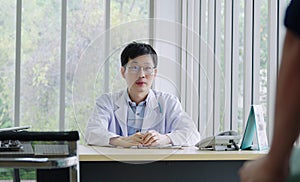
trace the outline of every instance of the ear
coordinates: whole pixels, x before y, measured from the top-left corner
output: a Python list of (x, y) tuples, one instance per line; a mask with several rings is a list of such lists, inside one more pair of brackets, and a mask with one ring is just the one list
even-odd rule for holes
[(157, 67), (156, 70), (155, 68), (153, 72), (153, 76), (155, 79), (158, 71)]
[(126, 71), (125, 67), (122, 66), (120, 72), (121, 70), (121, 74), (124, 79), (125, 79), (125, 71)]

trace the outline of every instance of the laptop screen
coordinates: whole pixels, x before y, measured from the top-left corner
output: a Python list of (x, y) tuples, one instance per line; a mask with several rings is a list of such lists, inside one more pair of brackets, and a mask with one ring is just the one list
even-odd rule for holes
[(32, 126), (17, 126), (19, 127), (14, 127), (4, 128), (0, 128), (0, 132), (9, 131), (16, 131), (28, 129)]

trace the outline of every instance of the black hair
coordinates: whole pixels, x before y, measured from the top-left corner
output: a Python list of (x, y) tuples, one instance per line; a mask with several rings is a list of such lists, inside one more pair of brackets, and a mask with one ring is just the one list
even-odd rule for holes
[(157, 55), (155, 51), (152, 47), (151, 45), (145, 43), (141, 43), (133, 42), (129, 44), (124, 48), (124, 49), (121, 54), (121, 64), (123, 67), (128, 63), (129, 59), (133, 59), (140, 56), (145, 55), (150, 55), (152, 58), (154, 65), (155, 69), (157, 66)]

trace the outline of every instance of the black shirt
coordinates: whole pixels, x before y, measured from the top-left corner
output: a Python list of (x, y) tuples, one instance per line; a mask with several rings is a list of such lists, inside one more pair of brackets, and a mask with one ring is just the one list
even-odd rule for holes
[(300, 0), (292, 0), (286, 11), (285, 20), (284, 19), (284, 24), (288, 29), (296, 34), (300, 37)]

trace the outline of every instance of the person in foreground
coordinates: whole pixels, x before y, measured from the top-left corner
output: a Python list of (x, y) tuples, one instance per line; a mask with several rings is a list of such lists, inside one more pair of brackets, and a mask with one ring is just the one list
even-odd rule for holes
[(127, 81), (127, 89), (114, 93), (108, 93), (104, 94), (98, 98), (92, 115), (89, 120), (86, 130), (85, 138), (88, 144), (102, 146), (119, 146), (123, 147), (142, 146), (154, 146), (175, 145), (190, 146), (196, 144), (200, 139), (200, 135), (196, 128), (195, 124), (183, 110), (177, 97), (173, 95), (151, 89), (152, 84), (157, 74), (157, 55), (155, 51), (149, 44), (133, 42), (126, 46), (121, 55), (121, 71), (122, 77)]
[(276, 102), (275, 109), (275, 117), (274, 134), (269, 153), (264, 157), (254, 161), (246, 162), (239, 171), (240, 178), (242, 182), (278, 182), (285, 181), (289, 174), (289, 164), (294, 142), (298, 138), (300, 131), (300, 55), (300, 0), (292, 0), (286, 12), (285, 21), (285, 25), (287, 28), (283, 50), (282, 61), (277, 84)]

